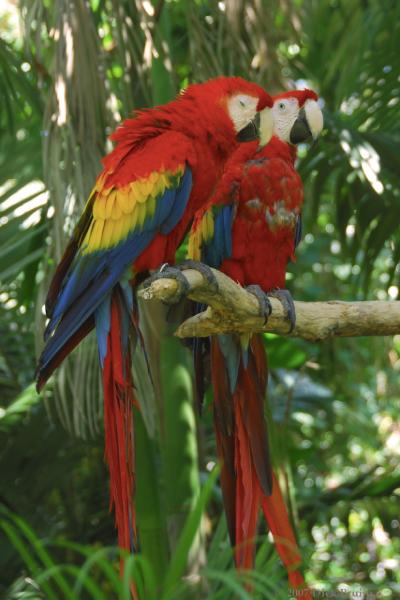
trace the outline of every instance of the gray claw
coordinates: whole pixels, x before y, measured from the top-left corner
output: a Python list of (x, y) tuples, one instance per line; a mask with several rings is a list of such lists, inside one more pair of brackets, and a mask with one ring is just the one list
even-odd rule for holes
[(216, 293), (219, 287), (217, 280), (211, 268), (207, 265), (203, 263), (188, 259), (176, 266), (176, 268), (182, 271), (189, 269), (195, 270), (201, 273), (201, 274), (208, 283), (211, 292)]
[(260, 312), (261, 316), (265, 319), (265, 323), (267, 322), (270, 315), (272, 311), (272, 307), (270, 302), (268, 298), (268, 294), (265, 293), (259, 285), (250, 285), (246, 287), (247, 291), (252, 294), (256, 297), (259, 303), (260, 307)]
[(296, 314), (294, 302), (291, 294), (288, 290), (284, 289), (276, 289), (268, 292), (268, 296), (278, 299), (281, 303), (284, 309), (287, 318), (290, 324), (290, 328), (289, 333), (293, 332), (296, 322)]
[(190, 290), (190, 286), (187, 280), (183, 275), (180, 269), (176, 267), (168, 265), (168, 263), (164, 263), (161, 267), (160, 270), (154, 273), (144, 281), (143, 286), (145, 287), (149, 287), (153, 281), (165, 278), (168, 279), (174, 279), (179, 282), (180, 286), (177, 292), (168, 302), (168, 304), (176, 304), (180, 302), (184, 297), (186, 297)]

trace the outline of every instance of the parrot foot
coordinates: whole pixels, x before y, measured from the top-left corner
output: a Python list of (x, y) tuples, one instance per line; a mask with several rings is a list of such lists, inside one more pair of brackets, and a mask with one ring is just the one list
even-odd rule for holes
[(260, 315), (265, 319), (265, 323), (267, 322), (270, 315), (272, 311), (272, 307), (268, 297), (269, 294), (266, 294), (259, 285), (248, 285), (245, 289), (250, 293), (256, 297), (259, 303), (260, 309)]
[(292, 332), (295, 326), (296, 322), (296, 314), (294, 302), (291, 294), (288, 290), (284, 289), (276, 289), (268, 292), (268, 296), (278, 299), (281, 303), (285, 312), (285, 316), (290, 324), (290, 328), (288, 333)]
[(209, 284), (209, 288), (212, 293), (218, 292), (219, 286), (216, 278), (211, 268), (207, 265), (198, 261), (187, 259), (175, 267), (183, 272), (188, 269), (192, 269), (198, 271)]
[(181, 285), (175, 295), (168, 300), (168, 304), (177, 304), (185, 297), (186, 297), (190, 290), (189, 284), (187, 280), (183, 275), (180, 269), (174, 266), (169, 265), (168, 263), (164, 263), (157, 272), (153, 273), (150, 277), (147, 278), (143, 284), (145, 288), (149, 287), (154, 281), (161, 279), (174, 279)]

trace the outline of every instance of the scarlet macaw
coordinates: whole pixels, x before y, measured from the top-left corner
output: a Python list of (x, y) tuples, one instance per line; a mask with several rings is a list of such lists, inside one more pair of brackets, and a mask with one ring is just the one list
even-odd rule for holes
[[(293, 300), (284, 288), (287, 263), (294, 258), (295, 248), (301, 237), (301, 206), (303, 202), (303, 188), (300, 176), (295, 169), (296, 144), (318, 135), (322, 129), (323, 121), (316, 94), (309, 90), (287, 92), (275, 97), (272, 112), (274, 120), (274, 135), (270, 141), (268, 131), (263, 132), (263, 116), (261, 112), (260, 141), (242, 145), (228, 162), (219, 186), (207, 206), (199, 210), (195, 217), (189, 238), (188, 258), (219, 269), (256, 295), (260, 302), (262, 313), (267, 318), (270, 312), (269, 295), (277, 296), (283, 303), (293, 328), (295, 318)], [(221, 484), (231, 543), (235, 548), (236, 567), (249, 568), (253, 565), (254, 543), (259, 507), (261, 506), (281, 559), (287, 569), (290, 583), (297, 588), (305, 582), (298, 568), (301, 559), (277, 478), (272, 468), (269, 452), (267, 430), (264, 415), (264, 402), (268, 373), (262, 334), (244, 335), (216, 335), (211, 340), (211, 374), (214, 396), (214, 421), (218, 453), (222, 463)], [(196, 339), (198, 371), (202, 371), (203, 353)]]
[(54, 276), (46, 300), (46, 313), (49, 320), (45, 332), (45, 346), (40, 358), (37, 373), (37, 386), (40, 390), (54, 370), (84, 337), (95, 327), (103, 379), (104, 397), (105, 453), (110, 473), (110, 489), (111, 503), (114, 507), (120, 548), (134, 548), (136, 528), (133, 505), (134, 477), (132, 406), (134, 400), (130, 367), (130, 350), (128, 340), (130, 333), (140, 340), (134, 291), (135, 284), (151, 270), (166, 262), (171, 263), (197, 209), (206, 202), (221, 174), (226, 161), (241, 141), (256, 138), (254, 121), (258, 111), (272, 105), (271, 97), (259, 86), (238, 78), (220, 77), (202, 84), (192, 85), (169, 104), (140, 112), (136, 118), (125, 120), (111, 137), (116, 144), (114, 150), (104, 158), (101, 172)]

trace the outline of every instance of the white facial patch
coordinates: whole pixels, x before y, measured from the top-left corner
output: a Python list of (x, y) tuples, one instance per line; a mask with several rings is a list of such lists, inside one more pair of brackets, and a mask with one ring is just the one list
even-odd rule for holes
[(319, 135), (323, 128), (323, 115), (321, 110), (317, 102), (311, 99), (307, 99), (304, 105), (304, 108), (308, 124), (314, 140)]
[(254, 118), (257, 112), (258, 98), (244, 94), (238, 94), (230, 97), (227, 104), (229, 115), (233, 123), (236, 133), (237, 133), (247, 126)]
[(290, 142), (290, 133), (294, 123), (298, 117), (299, 111), (299, 106), (297, 98), (285, 98), (283, 99), (279, 99), (275, 101), (272, 110), (274, 126), (274, 134), (283, 141)]

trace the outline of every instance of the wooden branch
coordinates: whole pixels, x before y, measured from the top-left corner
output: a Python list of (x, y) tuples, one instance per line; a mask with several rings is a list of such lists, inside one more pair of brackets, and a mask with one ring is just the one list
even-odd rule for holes
[[(271, 298), (272, 312), (266, 324), (259, 314), (259, 305), (256, 297), (219, 271), (212, 269), (218, 283), (218, 292), (212, 291), (208, 283), (198, 271), (189, 269), (182, 272), (190, 287), (188, 298), (209, 305), (205, 311), (186, 320), (180, 325), (175, 333), (179, 337), (204, 337), (218, 333), (268, 332), (299, 337), (309, 340), (316, 341), (332, 337), (381, 336), (400, 334), (400, 301), (379, 301), (347, 302), (336, 301), (320, 302), (295, 302), (297, 320), (295, 329), (289, 334), (289, 325), (285, 317), (281, 303), (275, 298)], [(161, 278), (153, 280), (148, 286), (145, 281), (139, 291), (139, 296), (145, 300), (156, 298), (169, 303), (182, 289), (181, 283), (174, 279)]]

